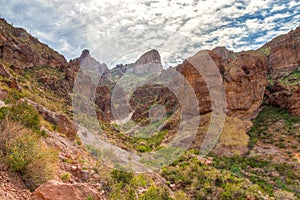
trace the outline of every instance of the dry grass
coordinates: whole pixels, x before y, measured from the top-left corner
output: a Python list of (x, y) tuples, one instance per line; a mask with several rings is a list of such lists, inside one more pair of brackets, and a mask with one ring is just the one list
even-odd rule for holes
[(21, 125), (19, 123), (13, 122), (5, 118), (0, 125), (0, 142), (1, 158), (4, 162), (8, 164), (11, 170), (20, 173), (26, 185), (29, 189), (33, 190), (53, 177), (57, 168), (58, 158), (58, 154), (57, 150), (48, 147), (40, 140), (40, 136), (30, 130), (25, 128)]

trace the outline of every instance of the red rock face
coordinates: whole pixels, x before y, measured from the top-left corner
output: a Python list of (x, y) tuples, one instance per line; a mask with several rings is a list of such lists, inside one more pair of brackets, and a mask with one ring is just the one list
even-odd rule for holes
[[(268, 62), (267, 57), (261, 54), (253, 52), (244, 52), (237, 55), (235, 59), (228, 58), (223, 64), (219, 56), (211, 52), (209, 53), (215, 62), (224, 78), (224, 84), (226, 92), (228, 115), (238, 117), (244, 119), (249, 119), (255, 115), (262, 103), (266, 85), (267, 85), (267, 80)], [(187, 80), (191, 85), (198, 99), (200, 111), (201, 114), (211, 112), (211, 101), (209, 92), (205, 82), (197, 70), (187, 61), (177, 67), (177, 69)]]
[(231, 62), (225, 64), (224, 82), (225, 86), (227, 102), (228, 115), (238, 117), (242, 119), (248, 119), (252, 118), (256, 114), (260, 107), (263, 101), (264, 94), (267, 83), (268, 62), (267, 57), (261, 54), (254, 52), (245, 52), (238, 54), (236, 58)]
[(160, 105), (164, 108), (166, 112), (165, 114), (168, 114), (173, 113), (176, 108), (179, 104), (176, 97), (172, 92), (171, 90), (166, 87), (164, 87), (160, 85), (154, 85), (148, 84), (150, 85), (145, 85), (137, 89), (132, 96), (130, 100), (130, 104), (131, 108), (134, 112), (131, 118), (137, 122), (141, 122), (142, 125), (145, 125), (150, 122), (149, 113), (150, 110), (153, 105)]
[(70, 60), (69, 64), (65, 71), (65, 76), (66, 80), (72, 83), (73, 84), (77, 75), (80, 65), (80, 60), (81, 59), (78, 58)]
[(285, 35), (280, 36), (274, 39), (263, 47), (261, 48), (263, 49), (267, 49), (265, 50), (270, 51), (269, 60), (270, 67), (271, 71), (271, 75), (274, 77), (279, 77), (289, 73), (300, 67), (300, 28), (299, 26), (296, 30), (292, 31)]
[(67, 66), (67, 62), (64, 57), (44, 44), (40, 43), (37, 39), (28, 34), (24, 29), (20, 28), (15, 28), (6, 22), (5, 20), (1, 19), (0, 22), (0, 58), (20, 68), (25, 68), (33, 66), (40, 66), (44, 65), (54, 67), (59, 67), (63, 68)]

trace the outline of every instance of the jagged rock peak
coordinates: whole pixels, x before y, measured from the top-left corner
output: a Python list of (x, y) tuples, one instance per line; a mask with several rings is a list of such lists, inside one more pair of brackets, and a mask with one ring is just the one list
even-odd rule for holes
[(87, 57), (88, 56), (90, 56), (90, 53), (88, 49), (84, 49), (82, 52), (81, 57), (80, 55), (80, 60), (81, 60)]
[(137, 65), (154, 64), (154, 63), (159, 64), (161, 64), (161, 58), (159, 52), (157, 50), (153, 49), (153, 50), (147, 52), (142, 55), (134, 64)]

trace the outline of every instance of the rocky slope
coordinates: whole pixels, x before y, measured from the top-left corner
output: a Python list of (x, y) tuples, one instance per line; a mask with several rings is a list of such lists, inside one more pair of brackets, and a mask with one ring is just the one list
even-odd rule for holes
[(63, 68), (67, 66), (68, 63), (64, 57), (44, 44), (40, 42), (29, 34), (24, 29), (20, 28), (15, 28), (9, 24), (2, 18), (0, 21), (0, 58), (6, 62), (10, 63), (11, 67), (17, 71), (26, 68), (34, 66), (40, 66), (47, 65), (47, 66)]

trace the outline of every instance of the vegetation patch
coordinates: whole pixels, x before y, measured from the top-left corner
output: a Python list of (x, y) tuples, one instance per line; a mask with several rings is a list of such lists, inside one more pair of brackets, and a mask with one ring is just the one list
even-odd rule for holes
[[(264, 106), (263, 110), (259, 114), (253, 121), (253, 125), (252, 129), (248, 133), (250, 137), (249, 148), (252, 149), (259, 139), (266, 143), (273, 143), (277, 142), (279, 146), (284, 140), (283, 136), (290, 136), (294, 137), (298, 143), (299, 146), (300, 142), (300, 136), (299, 127), (295, 126), (300, 123), (300, 117), (296, 117), (292, 116), (284, 109), (274, 107), (270, 106)], [(274, 130), (270, 128), (273, 124)], [(278, 135), (278, 140), (274, 136)], [(276, 129), (276, 122), (278, 127)]]
[(6, 163), (7, 163), (11, 170), (20, 173), (27, 187), (33, 190), (42, 184), (53, 178), (54, 175), (57, 168), (58, 157), (58, 153), (55, 149), (47, 147), (41, 142), (40, 137), (37, 133), (31, 131), (20, 124), (16, 122), (11, 121), (6, 118), (2, 122), (0, 126), (0, 144), (1, 160)]

